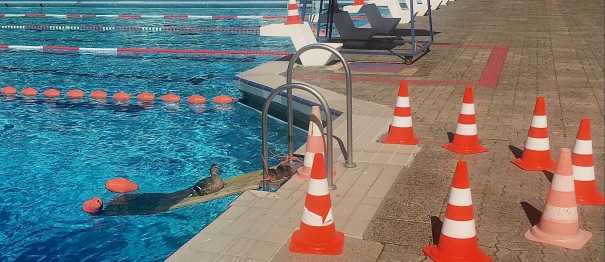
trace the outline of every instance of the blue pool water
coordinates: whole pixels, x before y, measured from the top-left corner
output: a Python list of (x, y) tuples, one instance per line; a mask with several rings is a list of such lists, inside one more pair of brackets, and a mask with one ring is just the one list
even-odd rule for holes
[[(210, 103), (204, 107), (192, 108), (183, 102), (177, 106), (157, 102), (151, 107), (140, 107), (133, 99), (129, 105), (118, 105), (113, 102), (48, 100), (40, 96), (34, 100), (13, 99), (2, 96), (0, 100), (0, 218), (0, 261), (162, 261), (223, 212), (235, 196), (153, 215), (108, 217), (88, 215), (81, 210), (82, 202), (97, 195), (107, 202), (119, 195), (104, 189), (105, 180), (117, 177), (126, 177), (140, 185), (139, 193), (158, 192), (167, 193), (186, 188), (207, 175), (210, 164), (217, 163), (226, 171), (223, 179), (261, 169), (261, 117), (259, 112), (237, 103), (228, 108), (218, 107)], [(30, 85), (41, 91), (53, 86), (63, 92), (76, 88), (89, 92), (96, 89), (102, 89), (112, 94), (121, 90), (133, 95), (146, 91), (159, 95), (171, 92), (185, 98), (195, 92), (210, 98), (222, 94), (238, 97), (242, 94), (231, 83), (234, 75), (276, 58), (271, 56), (115, 55), (85, 55), (58, 53), (0, 51), (0, 86), (10, 85), (21, 89)], [(4, 30), (0, 32), (0, 44), (21, 45), (60, 45), (86, 47), (149, 47), (199, 49), (293, 51), (288, 40), (264, 39), (251, 34), (243, 38), (236, 34), (203, 32), (197, 34), (154, 32), (104, 32)], [(175, 21), (146, 19), (134, 20), (102, 19), (0, 18), (0, 24), (39, 25), (69, 24), (83, 26), (120, 24), (126, 26), (158, 26), (167, 25), (189, 27), (257, 27), (272, 21), (253, 20), (193, 21), (183, 20)], [(34, 8), (0, 9), (0, 13), (152, 13), (156, 14), (175, 13), (168, 10), (76, 9), (58, 8), (38, 10)], [(283, 123), (270, 118), (269, 148), (278, 154), (285, 154), (287, 126)], [(300, 146), (306, 139), (305, 131), (295, 130), (295, 146)], [(229, 9), (219, 14), (259, 14), (250, 10)], [(209, 10), (186, 9), (186, 14), (209, 14)], [(268, 14), (281, 15), (283, 10), (274, 10)]]

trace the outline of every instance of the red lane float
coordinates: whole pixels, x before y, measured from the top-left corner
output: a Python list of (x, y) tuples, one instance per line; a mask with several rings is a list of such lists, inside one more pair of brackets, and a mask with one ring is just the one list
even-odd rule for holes
[(90, 97), (94, 99), (106, 99), (108, 96), (109, 95), (105, 92), (101, 90), (95, 90), (90, 93)]
[(113, 179), (107, 180), (105, 185), (106, 189), (112, 192), (119, 193), (126, 193), (135, 191), (139, 189), (138, 185), (135, 183), (125, 178), (117, 178)]
[(222, 94), (213, 99), (213, 102), (219, 104), (228, 104), (233, 102), (235, 98)]
[(148, 92), (144, 92), (140, 94), (135, 98), (140, 101), (147, 102), (155, 100), (156, 96)]
[(26, 88), (21, 91), (21, 93), (22, 95), (27, 96), (36, 96), (38, 95), (38, 91), (36, 89), (29, 87)]
[(207, 102), (207, 99), (205, 97), (198, 94), (193, 94), (195, 95), (190, 96), (187, 100), (188, 103), (193, 104), (203, 104)]
[(17, 93), (17, 89), (11, 86), (5, 86), (4, 88), (0, 89), (0, 92), (5, 95), (15, 95)]
[(51, 88), (44, 91), (43, 94), (45, 97), (52, 98), (60, 97), (61, 93), (59, 90)]
[(68, 91), (66, 94), (68, 98), (73, 99), (79, 99), (84, 97), (85, 95), (86, 94), (82, 91), (78, 89), (75, 89)]
[(171, 94), (167, 94), (163, 96), (162, 96), (161, 100), (165, 102), (177, 103), (180, 102), (181, 98), (179, 96), (169, 93)]
[(101, 211), (103, 207), (103, 202), (101, 198), (95, 197), (94, 197), (84, 202), (82, 207), (83, 211), (89, 213), (93, 214), (101, 212)]
[(131, 97), (130, 96), (130, 95), (122, 91), (122, 92), (117, 93), (112, 96), (113, 100), (120, 101), (120, 102), (129, 101)]

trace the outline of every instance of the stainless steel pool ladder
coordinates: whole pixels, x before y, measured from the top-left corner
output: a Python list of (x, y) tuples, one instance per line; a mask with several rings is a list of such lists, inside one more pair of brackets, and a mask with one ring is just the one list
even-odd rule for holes
[(346, 162), (342, 165), (347, 168), (352, 168), (357, 165), (353, 162), (352, 145), (352, 84), (350, 68), (347, 61), (337, 50), (330, 46), (319, 43), (305, 46), (294, 53), (289, 62), (286, 74), (287, 80), (285, 84), (273, 90), (265, 102), (262, 114), (262, 125), (263, 175), (264, 182), (263, 185), (263, 190), (268, 192), (268, 186), (266, 182), (268, 166), (267, 125), (267, 116), (269, 107), (274, 97), (283, 91), (287, 89), (288, 127), (289, 131), (288, 136), (288, 150), (289, 158), (293, 156), (294, 149), (293, 130), (292, 89), (299, 89), (304, 90), (312, 94), (319, 100), (326, 115), (326, 134), (327, 132), (325, 159), (328, 184), (330, 189), (337, 189), (333, 182), (333, 171), (332, 121), (329, 107), (324, 97), (315, 89), (305, 84), (299, 83), (292, 83), (292, 72), (294, 63), (298, 60), (299, 56), (306, 51), (313, 49), (323, 49), (332, 53), (339, 58), (344, 68), (345, 72), (347, 119), (347, 135)]

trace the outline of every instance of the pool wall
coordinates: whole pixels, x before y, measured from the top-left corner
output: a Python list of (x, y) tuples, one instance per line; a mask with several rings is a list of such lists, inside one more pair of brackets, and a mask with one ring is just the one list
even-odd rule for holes
[[(238, 101), (260, 111), (263, 109), (266, 99), (274, 88), (255, 82), (243, 78), (239, 76), (234, 76), (234, 86), (242, 92), (244, 96), (244, 98)], [(309, 122), (310, 110), (311, 106), (320, 106), (319, 103), (305, 99), (299, 96), (293, 95), (294, 125), (305, 130), (308, 128)], [(283, 93), (274, 98), (268, 112), (272, 116), (287, 122), (287, 95)], [(333, 119), (334, 119), (342, 114), (342, 112), (334, 109), (330, 110)], [(326, 117), (322, 115), (324, 122)]]

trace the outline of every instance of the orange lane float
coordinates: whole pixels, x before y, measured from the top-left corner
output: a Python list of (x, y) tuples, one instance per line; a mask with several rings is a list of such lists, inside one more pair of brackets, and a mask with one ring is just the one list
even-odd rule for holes
[(190, 96), (187, 100), (188, 103), (193, 104), (203, 104), (207, 102), (207, 99), (203, 96), (197, 94), (193, 94), (195, 95)]
[(109, 95), (105, 92), (101, 90), (95, 90), (90, 93), (90, 97), (94, 99), (106, 99), (108, 96)]
[(101, 198), (95, 197), (85, 201), (82, 207), (83, 211), (89, 213), (93, 214), (101, 212), (101, 211), (103, 207), (103, 202)]
[(112, 192), (119, 193), (126, 193), (135, 191), (139, 189), (138, 185), (135, 183), (125, 178), (114, 178), (116, 179), (111, 179), (107, 181), (105, 185), (106, 189)]
[(15, 95), (17, 92), (16, 88), (15, 88), (11, 86), (5, 86), (4, 88), (0, 89), (0, 92), (5, 95)]
[(75, 89), (68, 91), (66, 94), (68, 98), (73, 99), (78, 99), (83, 98), (85, 94), (84, 93), (83, 91), (76, 89)]
[(52, 98), (60, 97), (61, 93), (59, 90), (51, 88), (44, 91), (43, 94), (45, 97)]
[(36, 89), (29, 87), (26, 88), (21, 91), (22, 95), (27, 96), (36, 96), (38, 95), (38, 91)]
[(137, 100), (145, 102), (147, 102), (155, 100), (155, 95), (148, 92), (143, 92), (136, 96)]
[(221, 94), (213, 99), (213, 102), (219, 104), (228, 104), (233, 102), (234, 100), (234, 98), (226, 95)]
[(120, 101), (120, 102), (129, 101), (131, 97), (130, 96), (130, 95), (122, 91), (117, 93), (112, 96), (113, 100)]
[(180, 102), (181, 98), (178, 96), (174, 94), (169, 93), (161, 97), (161, 100), (165, 102), (177, 103)]

